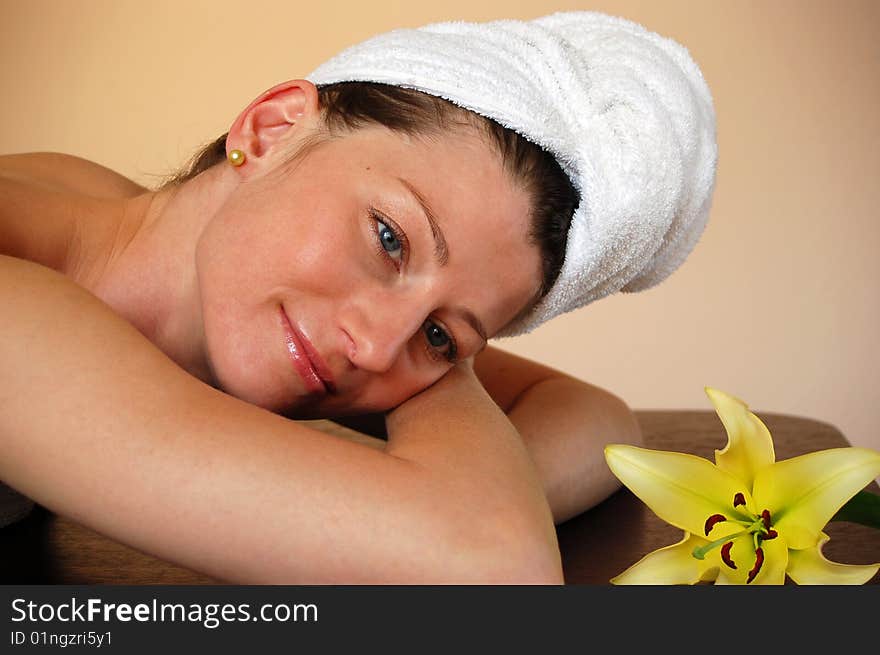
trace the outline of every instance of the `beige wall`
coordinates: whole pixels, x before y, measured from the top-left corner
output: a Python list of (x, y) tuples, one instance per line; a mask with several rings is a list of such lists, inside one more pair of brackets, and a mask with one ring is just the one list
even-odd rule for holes
[(712, 408), (702, 390), (706, 384), (739, 395), (755, 410), (810, 416), (839, 426), (853, 444), (880, 448), (880, 352), (875, 346), (880, 320), (880, 223), (878, 217), (880, 158), (880, 3), (872, 1), (698, 2), (694, 0), (577, 2), (458, 0), (428, 3), (399, 2), (185, 1), (3, 0), (0, 4), (1, 153), (52, 150), (84, 155), (147, 184), (184, 161), (197, 145), (222, 133), (251, 98), (279, 81), (304, 75), (342, 47), (380, 31), (448, 19), (528, 18), (563, 9), (597, 9), (627, 17), (683, 42), (700, 63), (714, 95), (718, 117), (720, 159), (716, 199), (707, 231), (691, 258), (661, 286), (638, 294), (613, 296), (548, 324), (532, 335), (500, 342), (501, 347), (541, 360), (614, 391), (636, 408)]

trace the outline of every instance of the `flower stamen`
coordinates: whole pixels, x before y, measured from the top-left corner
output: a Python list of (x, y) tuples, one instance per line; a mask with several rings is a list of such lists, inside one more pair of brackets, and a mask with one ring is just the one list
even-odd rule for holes
[(733, 540), (724, 544), (721, 549), (721, 557), (723, 562), (728, 566), (733, 569), (737, 568), (735, 564), (730, 556), (730, 551), (733, 544)]
[(704, 528), (706, 537), (717, 523), (726, 521), (728, 519), (726, 517), (720, 514), (711, 515), (706, 521)]
[(755, 550), (756, 557), (756, 561), (754, 566), (749, 572), (748, 577), (746, 583), (752, 582), (757, 575), (761, 568), (764, 561), (764, 556), (763, 551), (760, 547)]
[[(756, 558), (754, 566), (748, 573), (747, 584), (754, 580), (762, 568), (764, 561), (764, 553), (761, 545), (763, 541), (773, 539), (778, 536), (778, 532), (771, 528), (771, 516), (769, 510), (765, 508), (758, 517), (746, 508), (746, 514), (751, 517), (750, 521), (745, 521), (727, 517), (721, 514), (714, 514), (708, 517), (704, 526), (705, 535), (708, 537), (711, 531), (717, 523), (728, 521), (744, 526), (745, 530), (734, 534), (730, 534), (704, 545), (693, 549), (692, 554), (694, 558), (702, 560), (709, 551), (721, 545), (720, 557), (724, 564), (734, 570), (738, 568), (731, 556), (731, 551), (735, 539), (747, 534), (752, 540)], [(744, 493), (738, 491), (733, 498), (733, 508), (746, 505)]]

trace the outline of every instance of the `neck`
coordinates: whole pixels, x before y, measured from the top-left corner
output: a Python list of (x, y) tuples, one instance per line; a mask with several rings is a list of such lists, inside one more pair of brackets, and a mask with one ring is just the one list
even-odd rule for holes
[(206, 354), (196, 263), (196, 247), (203, 229), (224, 201), (233, 182), (225, 166), (217, 166), (177, 187), (121, 200), (124, 220), (132, 228), (124, 231), (127, 236), (122, 244), (114, 243), (110, 250), (112, 254), (93, 288), (94, 292), (130, 322), (178, 365), (205, 382), (216, 386)]

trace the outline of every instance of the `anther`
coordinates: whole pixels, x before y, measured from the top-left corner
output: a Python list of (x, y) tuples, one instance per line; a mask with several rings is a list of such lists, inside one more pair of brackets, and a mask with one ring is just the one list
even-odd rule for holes
[(760, 570), (762, 566), (764, 560), (764, 556), (762, 548), (757, 548), (755, 552), (756, 554), (756, 561), (754, 566), (749, 572), (748, 577), (746, 583), (752, 582)]
[(733, 505), (734, 509), (740, 505), (745, 505), (746, 503), (743, 492), (737, 492), (734, 498)]
[(773, 529), (769, 529), (767, 533), (768, 534), (762, 535), (762, 539), (765, 540), (770, 540), (776, 538), (778, 535), (777, 531)]
[(714, 514), (706, 520), (704, 528), (706, 537), (708, 536), (711, 530), (717, 523), (722, 522), (727, 520), (726, 517), (720, 514)]
[(735, 564), (730, 556), (730, 551), (733, 544), (733, 540), (724, 544), (721, 549), (721, 557), (724, 563), (728, 566), (733, 569), (737, 568)]
[(771, 524), (771, 519), (769, 511), (770, 510), (764, 509), (761, 514), (761, 516), (765, 529), (769, 531)]

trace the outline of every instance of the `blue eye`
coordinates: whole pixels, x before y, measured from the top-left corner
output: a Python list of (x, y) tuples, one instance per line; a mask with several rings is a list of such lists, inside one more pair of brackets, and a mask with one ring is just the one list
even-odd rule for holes
[(435, 322), (429, 320), (422, 324), (426, 339), (433, 352), (442, 356), (451, 362), (455, 362), (457, 354), (457, 348), (454, 340), (450, 334), (443, 328)]
[(396, 270), (401, 271), (408, 257), (409, 247), (406, 235), (392, 219), (382, 212), (373, 207), (369, 207), (368, 214), (374, 236), (375, 250), (385, 262)]
[(403, 247), (399, 238), (395, 232), (391, 228), (381, 221), (377, 219), (376, 221), (378, 238), (383, 250), (389, 254), (396, 262), (401, 260), (403, 251)]

